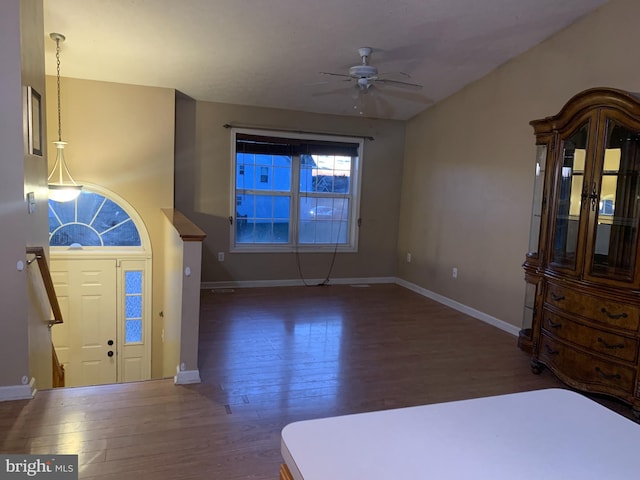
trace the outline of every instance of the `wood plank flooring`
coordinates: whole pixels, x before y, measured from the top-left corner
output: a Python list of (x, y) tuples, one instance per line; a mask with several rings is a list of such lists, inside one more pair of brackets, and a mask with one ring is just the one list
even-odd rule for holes
[[(202, 291), (199, 363), (202, 384), (175, 387), (172, 379), (127, 384), (40, 391), (32, 401), (0, 402), (0, 453), (78, 453), (81, 479), (262, 479), (277, 480), (280, 463), (280, 430), (291, 421), (563, 386), (551, 373), (531, 374), (528, 356), (516, 348), (517, 338), (396, 285), (374, 285), (367, 287), (339, 286), (241, 289), (233, 291)], [(611, 400), (597, 399), (625, 416), (631, 416), (629, 408)]]

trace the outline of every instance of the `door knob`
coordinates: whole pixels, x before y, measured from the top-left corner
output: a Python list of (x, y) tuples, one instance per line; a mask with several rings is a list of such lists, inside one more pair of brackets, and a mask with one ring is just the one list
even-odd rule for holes
[(108, 340), (108, 342), (107, 342), (109, 346), (113, 345), (114, 343), (114, 341), (112, 340)]
[(111, 357), (114, 355), (114, 352), (110, 350), (110, 351), (107, 352), (107, 354), (110, 358)]

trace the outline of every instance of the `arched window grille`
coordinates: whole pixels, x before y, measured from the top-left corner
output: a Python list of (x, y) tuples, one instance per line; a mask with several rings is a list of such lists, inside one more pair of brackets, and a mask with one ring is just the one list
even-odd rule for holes
[(62, 203), (49, 200), (49, 242), (50, 246), (104, 247), (141, 246), (141, 238), (135, 223), (122, 207), (113, 201), (100, 194), (91, 191), (83, 190), (75, 200)]

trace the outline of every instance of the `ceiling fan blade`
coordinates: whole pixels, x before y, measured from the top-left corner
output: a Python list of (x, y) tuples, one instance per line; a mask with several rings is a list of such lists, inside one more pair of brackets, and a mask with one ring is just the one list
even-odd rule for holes
[(353, 92), (353, 86), (349, 86), (331, 90), (330, 91), (313, 93), (312, 96), (322, 96), (338, 94), (351, 93)]
[(420, 90), (424, 87), (418, 84), (407, 82), (400, 81), (396, 80), (382, 79), (377, 79), (374, 83), (385, 86), (390, 86), (403, 88), (415, 90)]
[(406, 101), (423, 104), (424, 105), (431, 105), (435, 102), (433, 100), (425, 96), (420, 93), (412, 91), (395, 89), (387, 88), (379, 88), (378, 93), (382, 96), (391, 97)]
[(407, 73), (399, 71), (396, 71), (392, 72), (387, 72), (379, 73), (376, 78), (383, 79), (387, 79), (387, 77), (394, 76), (401, 76), (405, 78), (411, 78), (411, 75)]
[(370, 118), (387, 118), (394, 113), (394, 108), (389, 102), (385, 100), (379, 90), (374, 85), (370, 85), (367, 89), (362, 89), (358, 88), (358, 96), (355, 100), (354, 109), (359, 115)]
[(323, 75), (333, 76), (344, 77), (349, 80), (350, 80), (353, 78), (349, 75), (345, 74), (334, 73), (330, 72), (318, 72)]
[(328, 85), (332, 82), (330, 82), (326, 80), (322, 81), (303, 84), (305, 85), (303, 86), (310, 87), (321, 85)]

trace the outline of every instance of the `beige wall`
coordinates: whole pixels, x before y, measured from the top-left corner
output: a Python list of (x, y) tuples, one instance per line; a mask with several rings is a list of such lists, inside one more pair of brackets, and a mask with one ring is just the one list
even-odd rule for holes
[[(44, 30), (43, 9), (41, 0), (21, 1), (22, 27), (22, 68), (23, 84), (33, 87), (41, 96), (43, 130), (42, 145), (43, 157), (25, 154), (24, 195), (32, 191), (35, 195), (36, 207), (34, 213), (26, 215), (26, 244), (30, 246), (42, 246), (48, 252), (47, 166), (46, 161), (47, 150), (46, 131), (46, 103), (44, 53)], [(36, 389), (50, 388), (52, 384), (51, 353), (51, 337), (47, 322), (52, 318), (49, 301), (44, 293), (44, 286), (42, 276), (36, 263), (32, 263), (27, 269), (27, 284), (28, 298), (27, 307), (29, 327), (29, 352), (30, 374), (36, 381)]]
[[(200, 303), (201, 255), (202, 245), (200, 240), (187, 239), (183, 241), (183, 235), (187, 233), (178, 229), (188, 227), (191, 233), (198, 229), (186, 223), (181, 212), (167, 209), (164, 225), (165, 245), (165, 273), (164, 284), (166, 301), (164, 315), (163, 376), (176, 376), (176, 383), (194, 383), (194, 379), (199, 377), (193, 372), (198, 372), (198, 348)], [(185, 375), (191, 379), (186, 381)], [(204, 233), (198, 230), (198, 234)]]
[(182, 299), (180, 293), (183, 289), (183, 253), (182, 249), (183, 243), (171, 220), (165, 216), (163, 223), (164, 245), (164, 273), (163, 284), (165, 301), (163, 313), (162, 332), (163, 339), (162, 350), (162, 377), (168, 377), (174, 376), (180, 363), (181, 321)]
[(181, 330), (180, 337), (180, 370), (185, 371), (198, 371), (198, 363), (199, 332), (200, 310), (201, 269), (202, 257), (202, 243), (198, 241), (183, 241), (182, 245), (183, 267), (181, 272), (183, 276), (181, 293), (182, 305), (180, 316), (180, 326)]
[[(400, 277), (415, 284), (517, 326), (521, 325), (524, 290), (523, 272), (521, 268), (527, 248), (532, 197), (535, 150), (533, 132), (528, 121), (556, 113), (572, 95), (588, 87), (605, 86), (640, 91), (640, 70), (637, 62), (629, 52), (640, 40), (636, 21), (640, 13), (640, 4), (634, 0), (613, 0), (599, 10), (409, 122), (407, 132), (398, 253)], [(412, 252), (413, 262), (409, 264), (404, 259), (406, 252)], [(452, 267), (460, 269), (458, 279), (452, 279)]]
[[(150, 236), (153, 252), (153, 296), (152, 319), (153, 323), (152, 376), (156, 377), (162, 374), (161, 316), (164, 306), (163, 274), (164, 244), (164, 215), (160, 209), (173, 207), (174, 102), (174, 90), (168, 89), (62, 78), (62, 138), (69, 143), (65, 150), (65, 157), (75, 181), (99, 185), (117, 194), (130, 204), (142, 218)], [(48, 132), (50, 141), (57, 139), (56, 77), (47, 77), (48, 105)], [(55, 160), (53, 154), (49, 159), (49, 169)], [(64, 71), (64, 45), (61, 57)]]
[(20, 0), (10, 0), (0, 4), (0, 62), (3, 66), (0, 70), (0, 157), (2, 172), (0, 176), (0, 220), (3, 226), (11, 225), (11, 228), (4, 228), (0, 240), (0, 302), (2, 309), (0, 320), (0, 366), (0, 386), (20, 385), (22, 375), (29, 375), (27, 324), (27, 303), (26, 272), (19, 272), (16, 268), (17, 260), (25, 260), (26, 221), (23, 184), (25, 167), (23, 137), (23, 117), (21, 67)]
[[(182, 117), (188, 125), (188, 114), (195, 128), (195, 137), (184, 140), (184, 145), (192, 145), (193, 154), (176, 151), (176, 207), (207, 233), (203, 246), (202, 282), (228, 282), (258, 280), (294, 280), (299, 278), (295, 254), (229, 254), (230, 176), (231, 157), (230, 130), (223, 128), (224, 123), (243, 124), (281, 129), (327, 132), (358, 136), (373, 136), (375, 141), (365, 141), (362, 172), (361, 227), (358, 253), (338, 254), (331, 278), (376, 277), (394, 276), (396, 269), (396, 244), (404, 138), (404, 122), (381, 121), (262, 108), (201, 102), (194, 105), (185, 104)], [(301, 254), (300, 261), (304, 277), (310, 279), (324, 278), (330, 270), (331, 254)], [(225, 262), (217, 262), (217, 252), (225, 252)]]
[[(11, 0), (0, 3), (0, 62), (4, 66), (0, 71), (0, 144), (0, 163), (2, 170), (0, 177), (0, 220), (4, 226), (0, 241), (0, 303), (3, 313), (0, 319), (0, 382), (0, 399), (29, 395), (29, 387), (11, 390), (34, 378), (36, 388), (46, 388), (51, 385), (51, 352), (49, 332), (46, 323), (49, 313), (40, 306), (42, 284), (37, 275), (37, 266), (26, 266), (25, 246), (30, 245), (43, 245), (47, 238), (46, 181), (46, 163), (42, 158), (27, 153), (26, 86), (31, 86), (44, 97), (43, 16), (41, 0)], [(25, 199), (26, 192), (35, 192), (36, 211), (28, 215)], [(19, 260), (25, 265), (21, 272), (17, 267)]]

